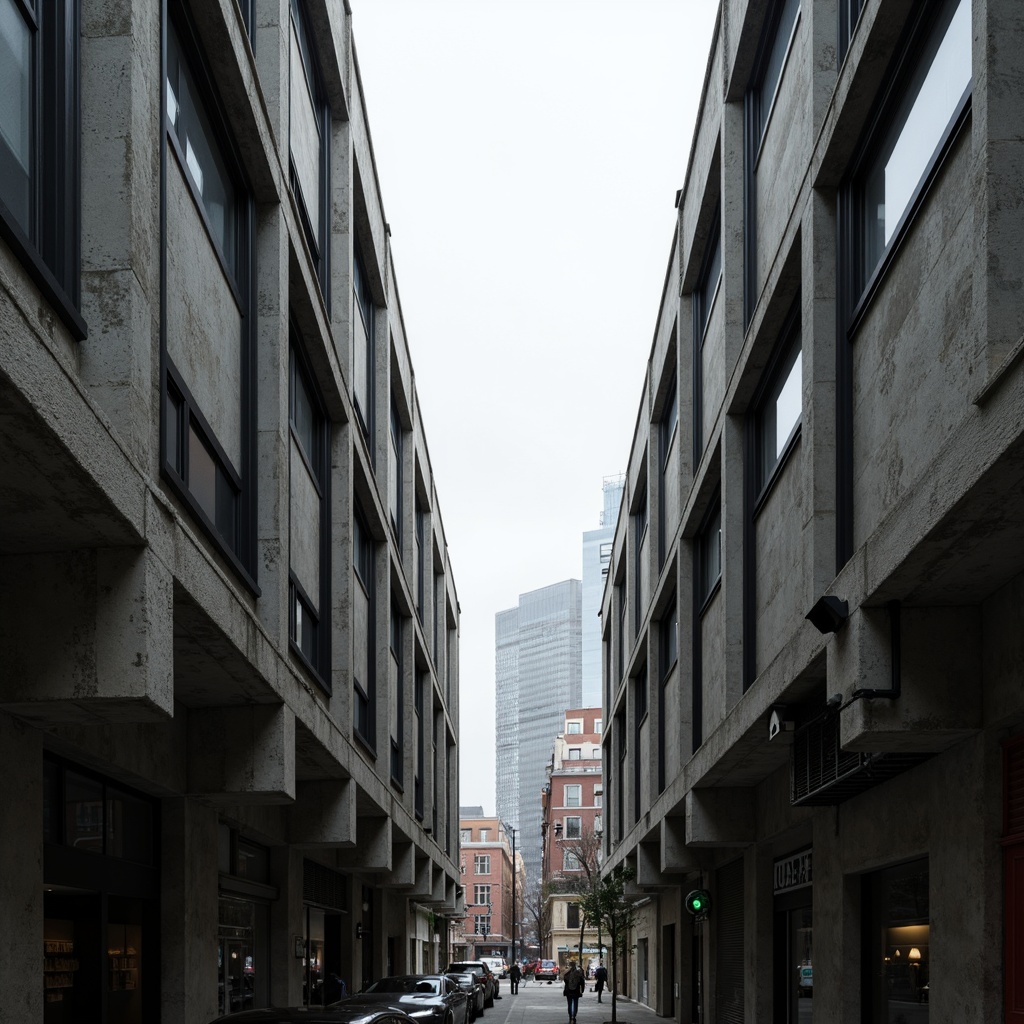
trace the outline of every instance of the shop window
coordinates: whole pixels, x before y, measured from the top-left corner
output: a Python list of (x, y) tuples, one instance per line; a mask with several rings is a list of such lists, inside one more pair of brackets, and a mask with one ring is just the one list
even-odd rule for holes
[(911, 1013), (915, 1021), (926, 1022), (928, 1018), (930, 959), (930, 927), (929, 872), (927, 859), (867, 875), (864, 881), (864, 945), (862, 990), (865, 994), (865, 1022), (872, 1024), (887, 1024)]
[(77, 340), (85, 339), (87, 329), (79, 311), (80, 248), (79, 169), (79, 46), (78, 3), (73, 0), (0, 0), (0, 231), (0, 236), (17, 256)]

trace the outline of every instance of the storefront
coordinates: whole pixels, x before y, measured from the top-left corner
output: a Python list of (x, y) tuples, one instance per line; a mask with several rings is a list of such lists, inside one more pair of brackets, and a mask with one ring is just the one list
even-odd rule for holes
[(345, 990), (357, 991), (342, 974), (342, 922), (348, 915), (348, 880), (345, 876), (307, 858), (303, 864), (303, 886), (304, 896), (303, 1005), (321, 1006), (337, 1000)]
[(44, 761), (44, 926), (43, 953), (44, 1024), (65, 1024), (86, 1019), (102, 1024), (138, 1024), (158, 1017), (160, 1004), (158, 935), (159, 873), (156, 861), (158, 818), (157, 802), (110, 779), (73, 764), (48, 757)]
[(794, 1024), (811, 1021), (813, 1012), (813, 948), (812, 907), (813, 857), (811, 848), (806, 848), (774, 861), (773, 870), (774, 915), (773, 1018), (776, 1024)]

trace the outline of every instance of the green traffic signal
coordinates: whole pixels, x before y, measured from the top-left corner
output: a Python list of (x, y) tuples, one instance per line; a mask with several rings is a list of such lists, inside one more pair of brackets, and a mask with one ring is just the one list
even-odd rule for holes
[(686, 896), (685, 905), (688, 912), (696, 917), (701, 918), (707, 915), (711, 907), (711, 900), (710, 893), (704, 889), (698, 889), (692, 891)]

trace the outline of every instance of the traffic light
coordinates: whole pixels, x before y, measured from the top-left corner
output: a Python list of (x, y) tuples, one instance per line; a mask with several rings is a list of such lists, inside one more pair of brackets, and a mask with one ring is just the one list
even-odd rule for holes
[(696, 889), (687, 894), (685, 901), (685, 905), (688, 912), (700, 921), (707, 916), (711, 908), (711, 897), (709, 892), (704, 889)]

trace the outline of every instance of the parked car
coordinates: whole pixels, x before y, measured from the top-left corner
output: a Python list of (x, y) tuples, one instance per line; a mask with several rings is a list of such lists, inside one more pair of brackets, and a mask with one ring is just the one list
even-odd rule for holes
[(484, 1003), (485, 1007), (493, 1007), (494, 999), (499, 996), (499, 981), (487, 963), (481, 960), (473, 960), (471, 961), (462, 961), (450, 963), (446, 969), (446, 973), (460, 973), (468, 971), (481, 975), (484, 979), (485, 991), (485, 998)]
[(556, 961), (548, 959), (542, 959), (537, 962), (534, 973), (535, 980), (540, 981), (544, 980), (551, 981), (557, 981), (559, 977), (559, 968)]
[(382, 1006), (378, 1004), (366, 1004), (355, 997), (323, 1008), (309, 1007), (250, 1009), (217, 1018), (212, 1024), (370, 1024), (416, 1024), (416, 1020), (396, 1006)]
[(504, 958), (494, 957), (484, 957), (480, 958), (491, 967), (492, 971), (500, 980), (508, 977), (508, 965)]
[[(468, 994), (447, 974), (436, 975), (406, 975), (386, 977), (373, 982), (352, 999), (369, 1004), (377, 1003), (398, 1006), (421, 1024), (468, 1024)], [(337, 1006), (344, 1006), (346, 1001), (342, 1000)]]
[(483, 976), (469, 971), (448, 974), (467, 994), (469, 1001), (469, 1020), (473, 1020), (484, 1012), (486, 982)]

